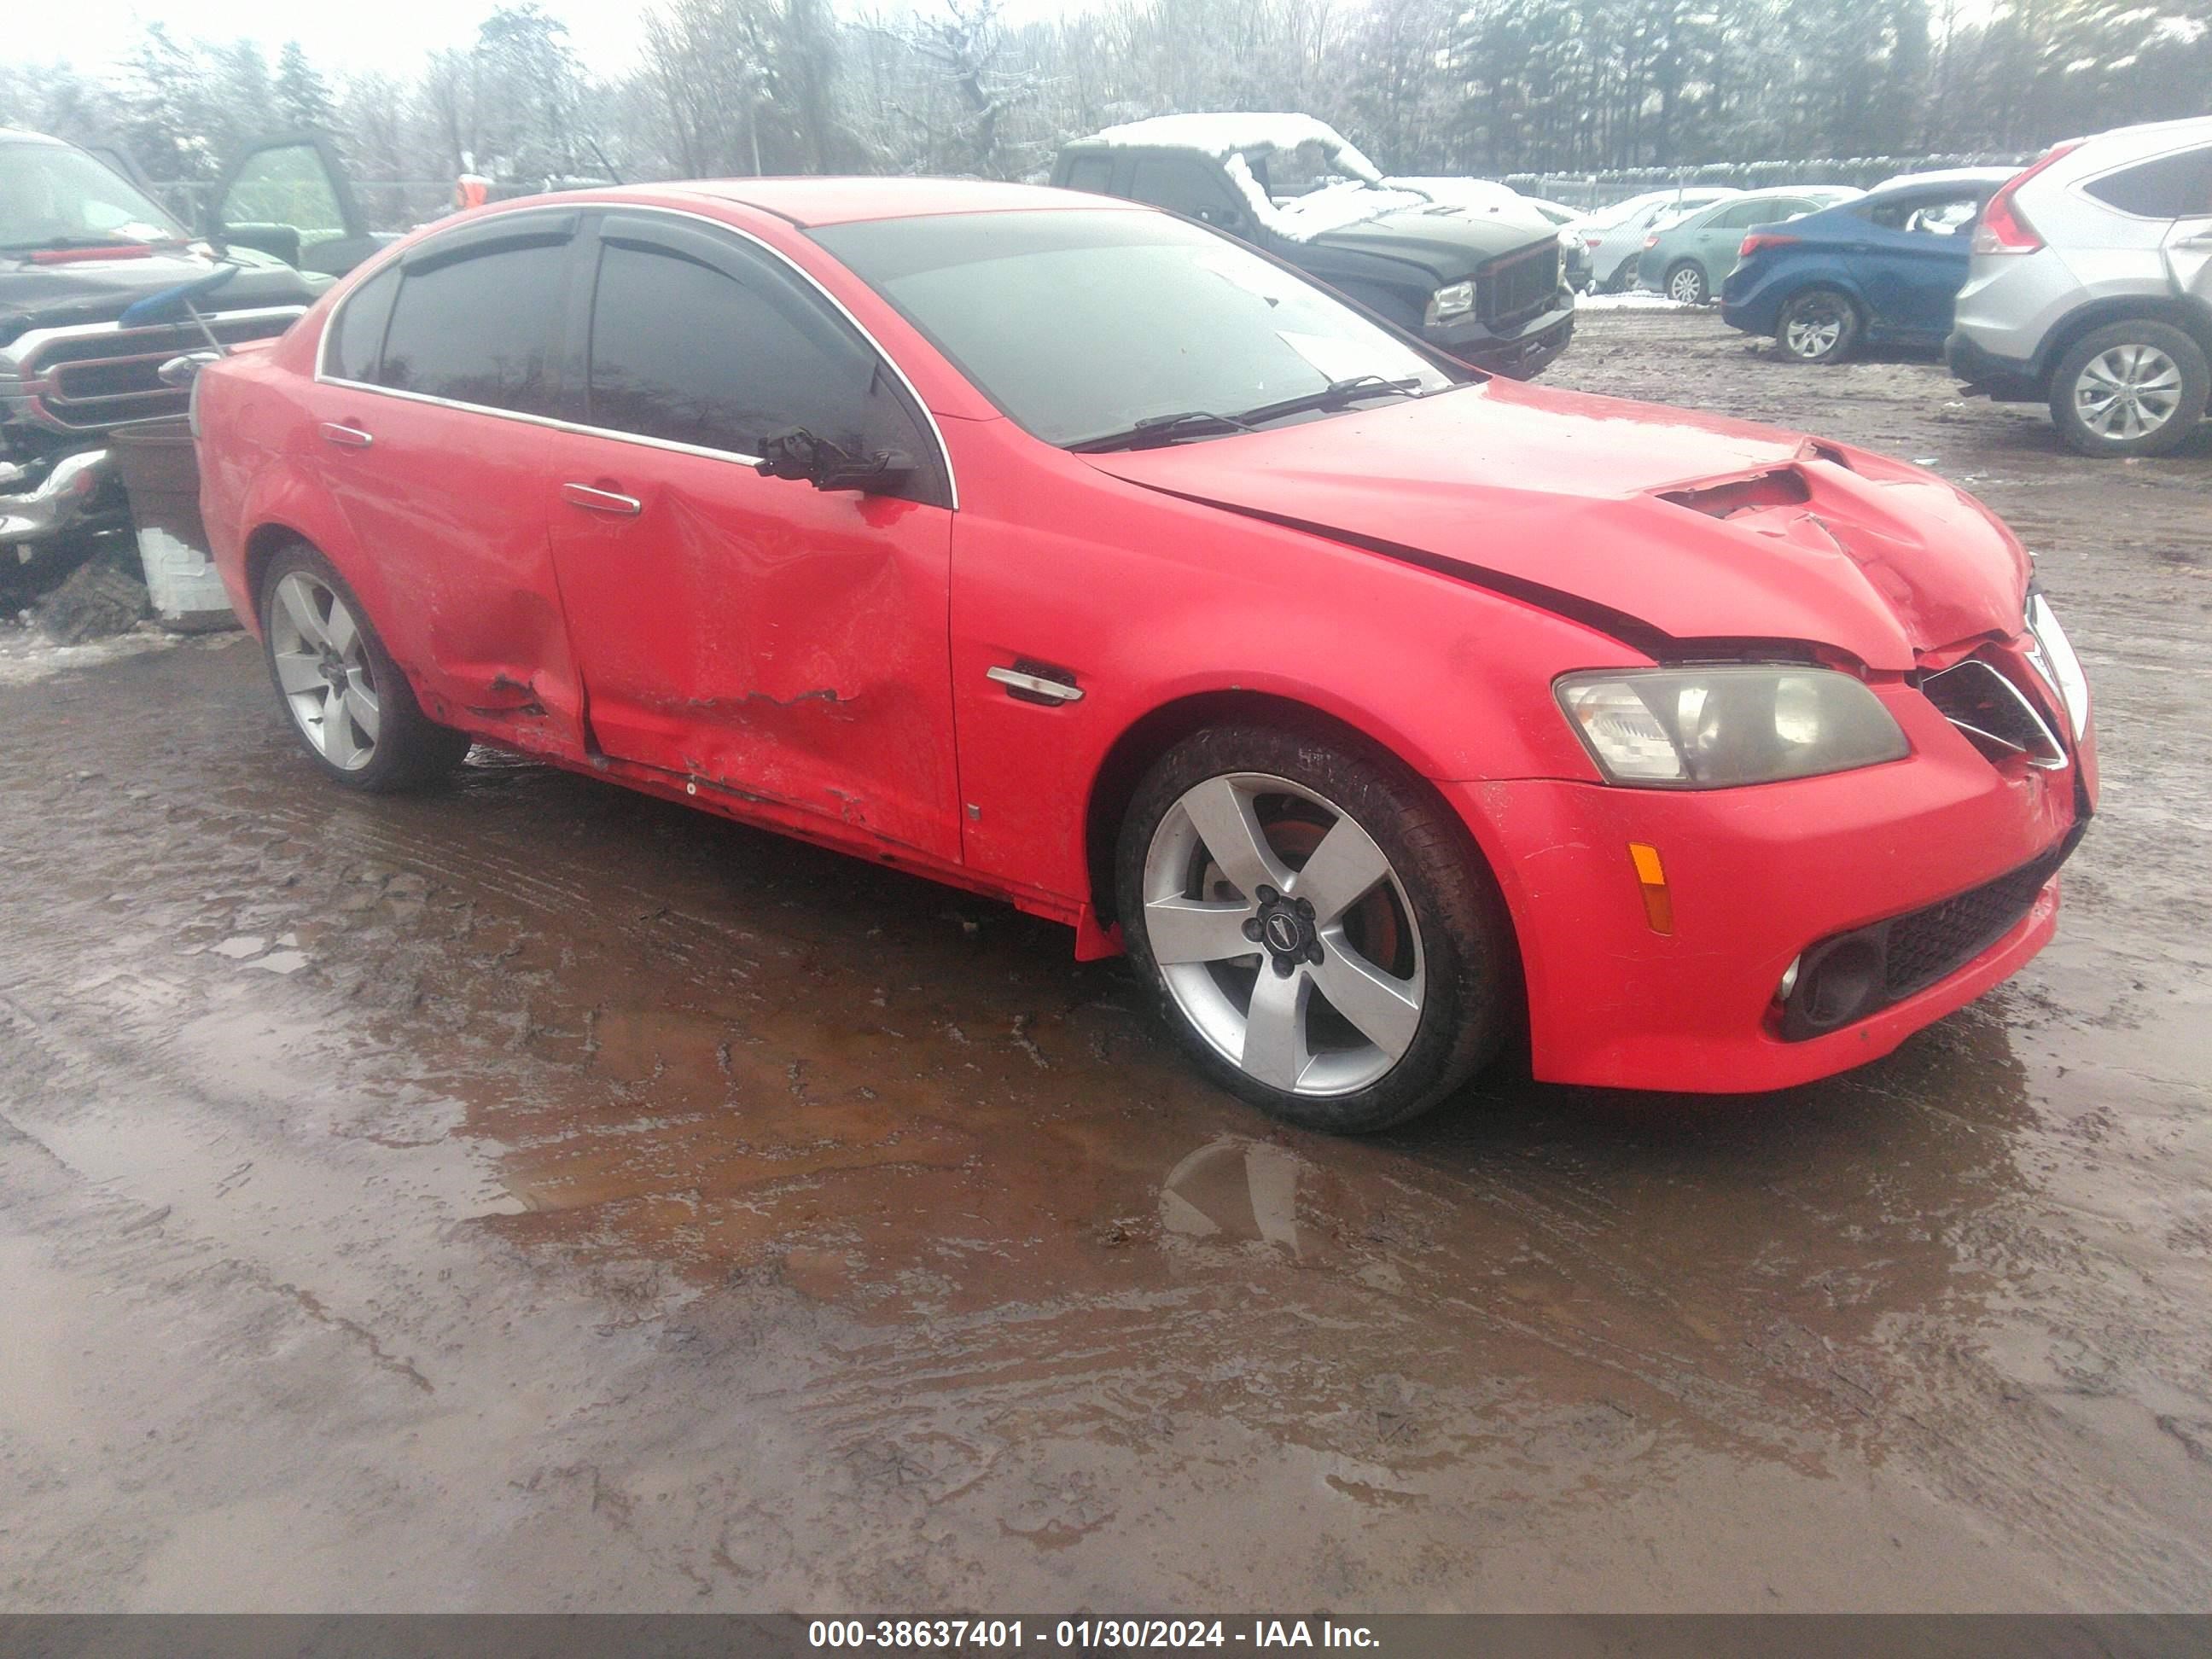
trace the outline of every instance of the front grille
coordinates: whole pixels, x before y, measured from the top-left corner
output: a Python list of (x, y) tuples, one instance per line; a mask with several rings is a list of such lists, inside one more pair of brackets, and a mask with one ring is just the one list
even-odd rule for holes
[(1792, 1042), (1826, 1035), (1914, 994), (1966, 967), (2019, 925), (2029, 914), (2039, 895), (2069, 855), (2087, 825), (2079, 823), (2063, 842), (2039, 859), (1967, 891), (1907, 914), (1826, 939), (1807, 950), (1800, 958), (1797, 981), (1782, 1009), (1781, 1036)]
[(1545, 308), (1554, 298), (1559, 284), (1558, 245), (1555, 239), (1504, 255), (1480, 268), (1476, 274), (1476, 316), (1486, 325), (1495, 325), (1518, 320)]
[[(21, 369), (34, 413), (48, 424), (71, 431), (94, 431), (125, 423), (182, 415), (188, 404), (189, 389), (167, 386), (157, 378), (161, 364), (180, 354), (205, 347), (208, 340), (197, 325), (187, 324), (126, 330), (106, 328), (58, 333), (28, 354)], [(217, 340), (226, 344), (280, 335), (301, 313), (290, 307), (209, 317), (209, 325)]]
[(2070, 842), (2054, 853), (1972, 890), (1889, 922), (1883, 981), (1888, 1000), (1902, 1000), (1962, 967), (2005, 935), (2027, 915), (2036, 898), (2070, 850)]
[(2023, 756), (2033, 764), (2047, 767), (2063, 765), (2066, 756), (2052, 729), (2018, 685), (1996, 666), (1979, 658), (1971, 658), (1953, 667), (1922, 679), (1921, 689), (1939, 710), (1987, 757), (1996, 761)]

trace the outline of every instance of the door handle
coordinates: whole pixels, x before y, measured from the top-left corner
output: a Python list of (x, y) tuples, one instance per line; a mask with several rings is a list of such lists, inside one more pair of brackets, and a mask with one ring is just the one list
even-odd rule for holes
[(2195, 234), (2179, 240), (2172, 245), (2178, 249), (2194, 252), (2212, 251), (2212, 231), (2203, 234)]
[(1079, 687), (1063, 679), (1048, 678), (1016, 667), (993, 665), (986, 670), (987, 678), (1005, 685), (1010, 696), (1020, 701), (1052, 704), (1067, 703), (1080, 701), (1085, 693)]
[(325, 441), (336, 446), (356, 448), (368, 448), (374, 443), (373, 435), (367, 431), (337, 422), (325, 422), (319, 424), (319, 431)]
[(641, 514), (642, 502), (635, 497), (569, 481), (562, 485), (561, 495), (569, 504), (582, 509), (618, 516), (633, 517)]

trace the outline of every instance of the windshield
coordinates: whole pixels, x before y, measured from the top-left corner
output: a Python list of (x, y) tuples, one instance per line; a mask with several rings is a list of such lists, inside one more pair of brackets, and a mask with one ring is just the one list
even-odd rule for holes
[(1080, 210), (968, 214), (854, 223), (815, 230), (814, 238), (891, 302), (1010, 417), (1038, 438), (1067, 447), (1164, 416), (1201, 410), (1225, 416), (1325, 392), (1334, 384), (1361, 376), (1413, 382), (1409, 391), (1439, 391), (1456, 382), (1428, 358), (1305, 280), (1200, 228), (1152, 212)]
[(84, 153), (58, 144), (14, 143), (0, 146), (0, 247), (19, 249), (78, 244), (161, 242), (185, 240), (184, 229), (165, 211), (111, 169)]

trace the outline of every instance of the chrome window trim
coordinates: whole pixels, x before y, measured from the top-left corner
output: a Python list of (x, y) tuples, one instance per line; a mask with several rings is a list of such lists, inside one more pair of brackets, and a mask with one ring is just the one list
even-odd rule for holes
[[(938, 447), (946, 478), (951, 512), (959, 511), (960, 495), (950, 450), (936, 416), (901, 364), (864, 324), (812, 274), (753, 233), (710, 215), (657, 205), (624, 202), (590, 201), (520, 210), (498, 217), (521, 221), (541, 213), (591, 211), (651, 214), (696, 222), (736, 237), (773, 258), (802, 280), (852, 327), (896, 377), (923, 417)], [(386, 266), (382, 261), (360, 276), (326, 316), (316, 348), (315, 383), (507, 419), (550, 429), (610, 439), (664, 451), (757, 466), (763, 458), (525, 412), (477, 404), (343, 378), (326, 373), (326, 358), (338, 319), (356, 295)], [(437, 237), (409, 246), (407, 255), (432, 245)], [(489, 221), (471, 220), (473, 230)]]

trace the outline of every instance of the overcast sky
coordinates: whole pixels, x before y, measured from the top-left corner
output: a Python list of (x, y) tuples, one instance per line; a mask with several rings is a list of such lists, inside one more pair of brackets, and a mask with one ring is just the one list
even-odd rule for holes
[[(7, 52), (15, 61), (66, 59), (90, 70), (103, 68), (134, 40), (143, 21), (161, 21), (179, 37), (223, 41), (243, 37), (261, 40), (272, 60), (284, 41), (297, 39), (326, 75), (368, 70), (404, 73), (416, 69), (433, 49), (466, 44), (495, 0), (3, 0), (8, 6)], [(540, 0), (545, 9), (568, 24), (575, 49), (596, 75), (626, 70), (635, 61), (641, 4), (635, 0)], [(1084, 0), (1009, 0), (1004, 14), (1019, 21), (1080, 8)], [(896, 8), (848, 0), (837, 9), (847, 13)]]
[[(334, 5), (318, 0), (13, 0), (8, 32), (9, 56), (22, 60), (67, 59), (88, 70), (101, 68), (128, 46), (145, 21), (161, 21), (179, 38), (255, 39), (267, 46), (271, 59), (284, 41), (296, 38), (325, 74), (368, 70), (402, 71), (416, 68), (432, 50), (467, 43), (491, 5), (456, 4), (451, 0), (351, 0)], [(542, 0), (545, 9), (567, 23), (578, 52), (600, 70), (628, 66), (634, 58), (638, 7), (617, 0)]]

